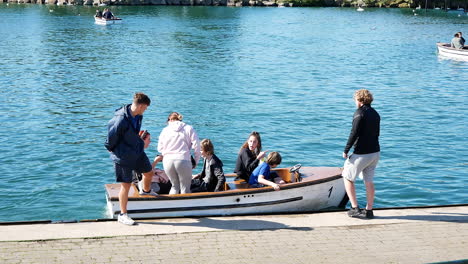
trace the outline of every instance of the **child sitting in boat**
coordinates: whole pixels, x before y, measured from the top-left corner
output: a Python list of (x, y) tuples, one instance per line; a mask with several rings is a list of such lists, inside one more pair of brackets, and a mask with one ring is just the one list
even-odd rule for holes
[[(162, 161), (163, 157), (158, 155), (155, 159), (152, 164), (154, 175), (152, 178), (151, 186), (152, 190), (153, 190), (159, 194), (168, 194), (172, 185), (164, 171), (156, 168), (158, 162)], [(144, 149), (148, 148), (151, 142), (151, 135), (147, 130), (139, 131), (139, 137), (143, 140), (144, 144)], [(139, 189), (143, 188), (142, 187), (142, 177), (141, 173), (137, 173), (133, 170), (133, 177), (132, 181), (137, 184)]]
[(100, 11), (99, 9), (97, 10), (96, 11), (95, 17), (100, 18), (102, 18), (103, 14), (102, 15), (102, 11)]
[(459, 33), (457, 33), (453, 36), (455, 37), (451, 40), (451, 47), (457, 49), (463, 49), (463, 46), (462, 41), (460, 37)]
[(277, 152), (271, 152), (267, 157), (266, 161), (258, 166), (252, 173), (249, 180), (249, 184), (254, 188), (264, 187), (265, 185), (273, 187), (276, 191), (280, 190), (280, 185), (285, 183), (279, 176), (274, 179), (271, 177), (270, 168), (275, 168), (281, 163), (282, 159), (281, 155)]
[(115, 17), (112, 12), (111, 12), (109, 8), (106, 8), (104, 11), (103, 15), (102, 15), (106, 20), (110, 20), (115, 19)]
[(241, 147), (237, 157), (236, 166), (234, 171), (237, 175), (236, 180), (241, 179), (245, 180), (248, 183), (250, 176), (259, 163), (264, 157), (267, 151), (262, 151), (262, 146), (260, 134), (257, 132), (253, 131), (245, 142)]
[(191, 188), (191, 192), (216, 192), (224, 190), (225, 176), (223, 170), (223, 164), (221, 160), (214, 154), (214, 148), (212, 143), (210, 139), (205, 139), (200, 142), (201, 155), (204, 159), (204, 164), (201, 173), (192, 176)]
[(462, 35), (462, 32), (457, 32), (457, 34), (458, 34), (462, 45), (464, 46), (465, 44), (465, 40)]

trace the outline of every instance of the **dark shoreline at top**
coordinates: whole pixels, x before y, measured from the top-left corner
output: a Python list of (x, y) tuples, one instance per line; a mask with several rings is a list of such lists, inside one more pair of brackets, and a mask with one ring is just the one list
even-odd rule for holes
[(464, 0), (428, 0), (426, 3), (426, 0), (0, 0), (0, 2), (6, 3), (31, 4), (66, 5), (106, 6), (134, 6), (157, 5), (203, 6), (231, 6), (235, 7), (250, 6), (281, 7), (356, 7), (360, 6), (365, 7), (394, 8), (403, 8), (440, 9), (444, 10), (446, 4), (448, 9), (455, 10), (462, 8), (465, 13), (468, 8), (468, 1)]

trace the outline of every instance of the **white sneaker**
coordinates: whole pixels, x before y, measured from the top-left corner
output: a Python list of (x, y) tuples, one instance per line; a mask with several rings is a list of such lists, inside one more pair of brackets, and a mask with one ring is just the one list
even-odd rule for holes
[(143, 181), (138, 181), (138, 189), (141, 193), (141, 191), (143, 188)]
[[(150, 186), (151, 189), (152, 187), (152, 191), (150, 191), (150, 193), (153, 192), (157, 194), (155, 195), (159, 195), (157, 193), (160, 189), (159, 184), (155, 182), (152, 182)], [(138, 189), (140, 194), (142, 194), (143, 186), (143, 181), (139, 181), (138, 184)], [(144, 195), (148, 195), (150, 194), (146, 194)]]
[(118, 218), (118, 222), (126, 225), (134, 225), (135, 223), (136, 222), (132, 219), (126, 214), (119, 214)]
[(154, 192), (152, 189), (148, 192), (144, 192), (143, 189), (140, 189), (139, 194), (141, 195), (145, 195), (158, 196), (158, 193)]

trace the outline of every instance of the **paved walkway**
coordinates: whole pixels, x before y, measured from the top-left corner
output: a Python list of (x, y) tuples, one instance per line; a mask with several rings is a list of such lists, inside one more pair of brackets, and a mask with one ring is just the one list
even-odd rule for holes
[(375, 211), (376, 218), (372, 220), (351, 219), (342, 212), (335, 212), (311, 214), (223, 217), (162, 219), (140, 221), (137, 226), (124, 226), (114, 221), (102, 222), (86, 222), (62, 224), (0, 225), (0, 263), (163, 263), (167, 264), (188, 263), (340, 263), (424, 263), (463, 260), (468, 261), (468, 205), (466, 206), (379, 210)]

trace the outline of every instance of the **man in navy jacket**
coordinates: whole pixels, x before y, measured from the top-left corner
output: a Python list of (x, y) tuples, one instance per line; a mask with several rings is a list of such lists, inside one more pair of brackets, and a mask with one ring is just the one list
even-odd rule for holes
[(116, 181), (121, 183), (121, 188), (119, 194), (119, 200), (121, 212), (118, 218), (118, 222), (128, 225), (133, 225), (134, 221), (127, 215), (127, 210), (128, 194), (132, 183), (133, 171), (143, 174), (143, 187), (140, 191), (140, 195), (151, 195), (155, 196), (158, 194), (150, 189), (152, 178), (154, 174), (151, 163), (144, 151), (144, 142), (139, 135), (142, 123), (143, 114), (151, 102), (148, 96), (142, 93), (135, 93), (132, 104), (126, 105), (116, 110), (114, 116), (108, 123), (108, 133), (105, 145), (106, 149), (110, 152), (110, 156), (113, 161), (116, 175)]

